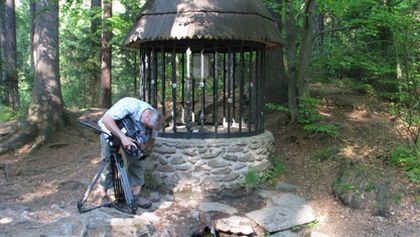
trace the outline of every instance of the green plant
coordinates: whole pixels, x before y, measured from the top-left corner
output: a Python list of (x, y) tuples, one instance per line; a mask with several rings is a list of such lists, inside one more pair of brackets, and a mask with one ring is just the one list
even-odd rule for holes
[(376, 94), (375, 90), (373, 86), (365, 82), (356, 81), (355, 79), (352, 84), (353, 89), (362, 94), (367, 95), (376, 95)]
[(410, 181), (413, 183), (418, 184), (420, 184), (420, 166), (416, 166), (418, 167), (415, 167), (407, 173)]
[(412, 169), (419, 165), (419, 161), (417, 156), (416, 155), (412, 150), (405, 146), (401, 145), (397, 145), (390, 155), (390, 160), (392, 164), (407, 171)]
[(326, 118), (317, 112), (316, 107), (319, 103), (320, 105), (321, 101), (315, 98), (309, 97), (299, 97), (299, 108), (298, 123), (302, 125), (304, 130), (313, 133), (319, 133), (328, 135), (333, 137), (337, 137), (338, 133), (335, 125), (329, 124), (325, 124), (319, 123)]
[(322, 161), (331, 160), (336, 158), (335, 151), (334, 149), (329, 146), (322, 148), (319, 150), (317, 152), (312, 158), (316, 160)]
[(245, 175), (245, 186), (248, 187), (254, 188), (257, 187), (260, 182), (259, 183), (259, 178), (257, 173), (255, 169), (254, 168), (250, 168)]
[(306, 229), (311, 229), (315, 227), (318, 223), (317, 221), (314, 221), (309, 223), (296, 226), (293, 226), (290, 230), (295, 233), (300, 232)]
[(266, 108), (273, 111), (282, 112), (287, 112), (291, 111), (287, 107), (280, 104), (268, 103), (266, 104)]
[(408, 177), (411, 182), (416, 183), (420, 183), (420, 155), (409, 147), (407, 146), (399, 145), (394, 148), (389, 157), (390, 163), (402, 169), (407, 172)]
[(1, 105), (0, 106), (0, 121), (8, 121), (21, 118), (23, 117), (23, 113), (20, 111), (16, 112), (5, 106)]
[(260, 185), (271, 181), (279, 177), (283, 174), (285, 170), (285, 166), (281, 156), (275, 154), (272, 158), (272, 167), (269, 169), (263, 172), (259, 173), (254, 169), (256, 168), (250, 168), (245, 175), (245, 185), (246, 187), (255, 188)]

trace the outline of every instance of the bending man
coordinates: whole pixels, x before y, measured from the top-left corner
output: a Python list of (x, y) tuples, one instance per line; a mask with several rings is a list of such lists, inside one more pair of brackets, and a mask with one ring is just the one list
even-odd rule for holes
[[(121, 99), (108, 110), (98, 122), (101, 129), (117, 137), (120, 141), (123, 148), (128, 150), (135, 149), (140, 145), (143, 150), (153, 145), (157, 132), (162, 128), (164, 119), (162, 115), (148, 103), (135, 98), (127, 97)], [(137, 200), (137, 202), (141, 208), (148, 208), (151, 206), (151, 202), (147, 201), (142, 203), (139, 197), (141, 191), (141, 187), (144, 183), (144, 174), (143, 161), (138, 159), (140, 157), (134, 157), (125, 152), (128, 170), (127, 174), (133, 194)], [(144, 128), (143, 130), (149, 129), (153, 130), (152, 135), (153, 138), (145, 144), (137, 144), (135, 140), (125, 135), (119, 128), (116, 121), (121, 119), (130, 114)], [(107, 190), (113, 186), (113, 179), (109, 164), (101, 176), (102, 193), (103, 198), (107, 198)], [(110, 155), (110, 148), (106, 140), (106, 134), (100, 134), (101, 152), (102, 160)]]

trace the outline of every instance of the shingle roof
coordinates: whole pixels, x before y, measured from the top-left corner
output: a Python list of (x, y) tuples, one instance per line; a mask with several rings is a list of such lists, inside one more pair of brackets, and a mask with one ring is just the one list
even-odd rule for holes
[(241, 40), (262, 42), (268, 47), (276, 47), (282, 44), (281, 38), (275, 22), (260, 0), (148, 0), (143, 7), (138, 15), (137, 19), (125, 40), (125, 45), (129, 47), (139, 47), (141, 43), (153, 41), (164, 40), (199, 39), (214, 40)]

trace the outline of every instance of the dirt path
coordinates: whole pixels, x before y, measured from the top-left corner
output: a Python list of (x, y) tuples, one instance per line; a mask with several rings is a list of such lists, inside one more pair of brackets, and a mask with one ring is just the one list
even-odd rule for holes
[[(288, 125), (284, 114), (271, 112), (267, 116), (266, 127), (275, 135), (276, 145), (275, 152), (284, 158), (286, 169), (281, 181), (298, 186), (298, 193), (310, 201), (319, 221), (314, 230), (334, 236), (417, 236), (420, 231), (420, 186), (409, 183), (400, 171), (387, 165), (382, 158), (397, 141), (397, 134), (383, 105), (372, 98), (359, 95), (348, 90), (326, 85), (314, 85), (314, 95), (326, 103), (318, 109), (327, 117), (328, 122), (337, 125), (340, 136), (334, 139), (323, 136), (312, 136), (305, 133), (296, 125)], [(59, 141), (64, 143), (55, 147), (44, 147), (30, 154), (24, 154), (29, 145), (13, 154), (7, 154), (0, 157), (0, 164), (9, 163), (8, 173), (10, 181), (6, 181), (3, 175), (4, 170), (0, 170), (0, 208), (23, 206), (27, 209), (42, 209), (57, 205), (68, 208), (75, 207), (75, 203), (81, 196), (96, 170), (99, 160), (99, 145), (95, 134), (87, 132), (82, 138), (77, 131), (68, 131), (60, 135)], [(312, 158), (326, 146), (335, 148), (341, 159), (357, 160), (380, 169), (385, 173), (393, 177), (393, 182), (401, 188), (402, 197), (400, 207), (388, 217), (375, 216), (368, 210), (354, 210), (343, 205), (333, 195), (332, 186), (341, 161), (337, 159), (322, 161)], [(94, 121), (102, 111), (91, 111), (85, 114)], [(8, 221), (0, 217), (0, 228)], [(54, 218), (47, 215), (39, 218)]]

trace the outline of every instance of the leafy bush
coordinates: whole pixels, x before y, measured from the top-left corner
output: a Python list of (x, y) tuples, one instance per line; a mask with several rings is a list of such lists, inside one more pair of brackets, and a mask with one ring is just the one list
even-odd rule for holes
[(267, 105), (266, 103), (266, 108), (273, 111), (282, 112), (287, 112), (291, 111), (285, 106), (279, 104), (269, 103)]
[(407, 147), (400, 145), (398, 145), (393, 151), (390, 156), (390, 160), (392, 164), (396, 166), (405, 170), (410, 170), (416, 167), (416, 165), (419, 165), (419, 161), (415, 154)]
[(23, 116), (22, 112), (16, 112), (5, 106), (1, 105), (0, 106), (0, 121), (8, 121), (16, 119), (22, 118)]
[(317, 110), (316, 111), (316, 106), (322, 102), (316, 98), (308, 97), (299, 97), (299, 109), (298, 122), (303, 126), (304, 130), (313, 133), (319, 133), (328, 135), (334, 137), (339, 136), (336, 130), (336, 126), (331, 124), (322, 124), (320, 123), (325, 117), (319, 114)]
[(410, 181), (414, 183), (420, 183), (420, 156), (417, 152), (417, 155), (413, 150), (406, 146), (400, 145), (398, 145), (392, 152), (389, 157), (390, 162), (394, 165), (406, 171)]
[(277, 155), (276, 155), (272, 157), (272, 168), (260, 173), (259, 173), (255, 170), (256, 169), (251, 167), (248, 171), (245, 176), (245, 186), (251, 188), (255, 188), (260, 185), (271, 181), (279, 177), (283, 174), (285, 170), (285, 166), (281, 156)]

